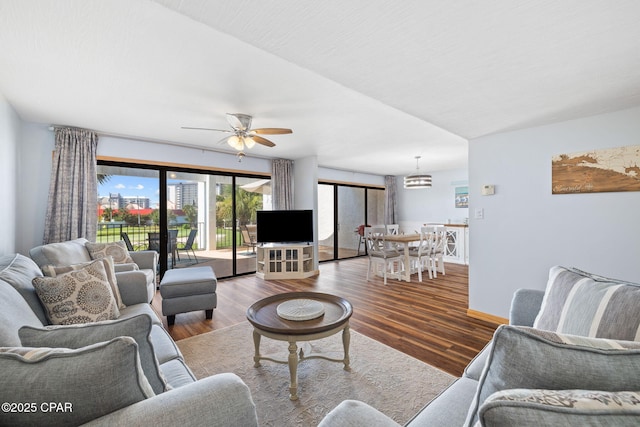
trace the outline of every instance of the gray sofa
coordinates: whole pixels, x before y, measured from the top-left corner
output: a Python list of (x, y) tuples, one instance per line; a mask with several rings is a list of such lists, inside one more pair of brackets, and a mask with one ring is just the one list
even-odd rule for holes
[(221, 374), (197, 381), (185, 363), (179, 350), (150, 306), (148, 284), (144, 274), (131, 278), (133, 271), (117, 274), (122, 301), (125, 305), (117, 319), (79, 325), (50, 326), (43, 308), (32, 284), (32, 278), (43, 276), (34, 260), (19, 254), (0, 256), (0, 369), (4, 381), (0, 390), (0, 401), (11, 404), (0, 415), (0, 425), (76, 425), (107, 426), (121, 425), (186, 426), (257, 426), (257, 418), (249, 390), (239, 377), (233, 374)]
[[(576, 270), (557, 266), (551, 268), (546, 291), (521, 289), (514, 294), (510, 310), (510, 324), (498, 328), (493, 339), (467, 366), (462, 376), (430, 402), (405, 425), (410, 427), (489, 426), (556, 426), (560, 425), (621, 426), (640, 425), (640, 321), (640, 285), (607, 278)], [(347, 399), (331, 411), (320, 423), (320, 427), (399, 427), (395, 421), (363, 402)], [(609, 339), (618, 340), (612, 348)]]

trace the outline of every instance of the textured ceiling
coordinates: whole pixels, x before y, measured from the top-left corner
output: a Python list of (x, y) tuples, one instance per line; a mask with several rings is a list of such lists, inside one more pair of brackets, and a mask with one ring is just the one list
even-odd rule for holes
[(415, 169), (414, 155), (422, 155), (421, 170), (428, 171), (467, 167), (467, 138), (570, 119), (640, 105), (640, 2), (633, 0), (476, 1), (286, 0), (111, 0), (0, 0), (0, 92), (24, 120), (84, 127), (106, 133), (231, 151), (229, 147), (215, 143), (225, 134), (179, 129), (183, 126), (226, 128), (225, 112), (239, 112), (254, 115), (253, 127), (290, 127), (295, 133), (273, 137), (275, 148), (256, 147), (247, 154), (266, 157), (297, 158), (314, 155), (321, 166), (381, 174), (402, 175)]

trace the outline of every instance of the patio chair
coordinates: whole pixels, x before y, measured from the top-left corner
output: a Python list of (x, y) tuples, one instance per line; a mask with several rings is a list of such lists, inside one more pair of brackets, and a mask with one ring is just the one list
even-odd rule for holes
[(126, 248), (127, 246), (128, 251), (134, 251), (134, 249), (132, 244), (128, 236), (128, 233), (126, 232), (121, 232), (121, 239), (125, 242)]
[(190, 261), (191, 259), (189, 251), (194, 254), (195, 264), (197, 264), (198, 260), (193, 247), (197, 233), (197, 229), (191, 229), (186, 242), (183, 247), (177, 246), (176, 248), (178, 255), (178, 259), (180, 259), (179, 254), (180, 251), (186, 251)]
[(246, 246), (247, 248), (251, 248), (251, 253), (254, 254), (256, 253), (256, 248), (257, 244), (256, 237), (255, 233), (250, 233), (248, 228), (246, 227), (248, 226), (241, 226), (241, 230), (243, 241), (243, 246)]

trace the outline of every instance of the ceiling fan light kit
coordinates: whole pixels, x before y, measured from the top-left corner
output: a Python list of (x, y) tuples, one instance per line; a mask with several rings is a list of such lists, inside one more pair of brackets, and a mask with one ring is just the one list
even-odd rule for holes
[(427, 174), (421, 174), (419, 168), (419, 160), (422, 156), (415, 156), (416, 162), (416, 172), (412, 174), (408, 175), (404, 177), (404, 189), (413, 189), (432, 188), (432, 176)]
[(240, 162), (244, 155), (243, 151), (245, 148), (250, 149), (254, 147), (256, 143), (269, 147), (274, 147), (275, 143), (263, 137), (258, 134), (270, 135), (287, 134), (293, 133), (291, 129), (283, 128), (265, 128), (251, 129), (252, 116), (246, 114), (236, 113), (226, 113), (227, 121), (233, 130), (225, 130), (209, 128), (187, 127), (183, 126), (182, 129), (190, 129), (214, 131), (229, 133), (233, 133), (233, 135), (222, 140), (221, 143), (225, 142), (233, 148), (239, 151), (238, 156)]

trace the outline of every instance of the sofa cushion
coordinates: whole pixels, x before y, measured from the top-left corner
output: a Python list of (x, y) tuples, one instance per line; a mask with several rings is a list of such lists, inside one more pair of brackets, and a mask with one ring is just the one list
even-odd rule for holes
[(50, 265), (61, 266), (81, 263), (91, 261), (91, 258), (85, 246), (87, 239), (83, 238), (63, 242), (46, 244), (32, 248), (29, 252), (30, 257), (35, 261), (38, 266)]
[(611, 339), (640, 341), (640, 285), (594, 275), (579, 270), (555, 266), (550, 269), (548, 282), (540, 311), (534, 322), (534, 327), (561, 333)]
[(640, 392), (614, 392), (583, 390), (552, 390), (530, 389), (511, 389), (492, 394), (482, 405), (479, 412), (480, 426), (512, 426), (529, 427), (579, 425), (586, 426), (637, 426), (640, 415)]
[(27, 303), (14, 287), (3, 281), (0, 281), (0, 326), (0, 347), (14, 347), (22, 345), (18, 333), (19, 328), (25, 325), (42, 328), (43, 324), (40, 320), (33, 312)]
[(144, 373), (155, 393), (159, 394), (166, 391), (166, 381), (160, 369), (156, 354), (156, 346), (152, 339), (151, 333), (153, 328), (151, 319), (145, 315), (139, 315), (131, 318), (76, 325), (49, 326), (45, 328), (22, 327), (19, 331), (21, 345), (25, 347), (57, 347), (74, 349), (101, 342), (108, 341), (120, 336), (130, 336), (137, 342), (141, 363)]
[(611, 391), (628, 391), (640, 390), (640, 342), (607, 340), (560, 334), (531, 328), (502, 325), (495, 331), (492, 347), (474, 397), (469, 409), (466, 425), (473, 426), (477, 419), (479, 406), (494, 392), (508, 389), (522, 388), (541, 389), (577, 389)]
[[(16, 426), (27, 425), (67, 426), (81, 424), (153, 396), (154, 394), (141, 368), (138, 353), (138, 346), (131, 337), (119, 337), (109, 341), (75, 349), (27, 348), (0, 348), (0, 371), (3, 377), (0, 389), (0, 401), (23, 406), (22, 411), (0, 413), (0, 424)], [(51, 402), (58, 405), (52, 409), (48, 406)], [(24, 405), (33, 410), (27, 413)]]
[(47, 324), (48, 320), (43, 306), (32, 284), (33, 277), (41, 277), (42, 273), (36, 263), (27, 257), (17, 254), (0, 256), (0, 279), (8, 283), (17, 290), (27, 303), (33, 312), (39, 319), (42, 324)]
[(79, 269), (54, 277), (35, 277), (32, 282), (41, 301), (45, 307), (50, 321), (54, 324), (74, 324), (117, 319), (120, 315), (118, 307), (108, 282), (106, 272), (102, 260), (97, 260)]
[(124, 241), (115, 241), (117, 242), (100, 243), (87, 242), (85, 245), (92, 259), (100, 259), (109, 256), (113, 258), (115, 264), (130, 264), (134, 262), (129, 253)]
[[(113, 259), (110, 255), (99, 260), (103, 262), (108, 281), (117, 304), (120, 310), (126, 308), (122, 300), (117, 282), (116, 272), (115, 272)], [(48, 265), (42, 267), (42, 271), (46, 277), (57, 277), (58, 275), (81, 269), (92, 263), (88, 262), (86, 263), (77, 264), (66, 266), (58, 266)]]

